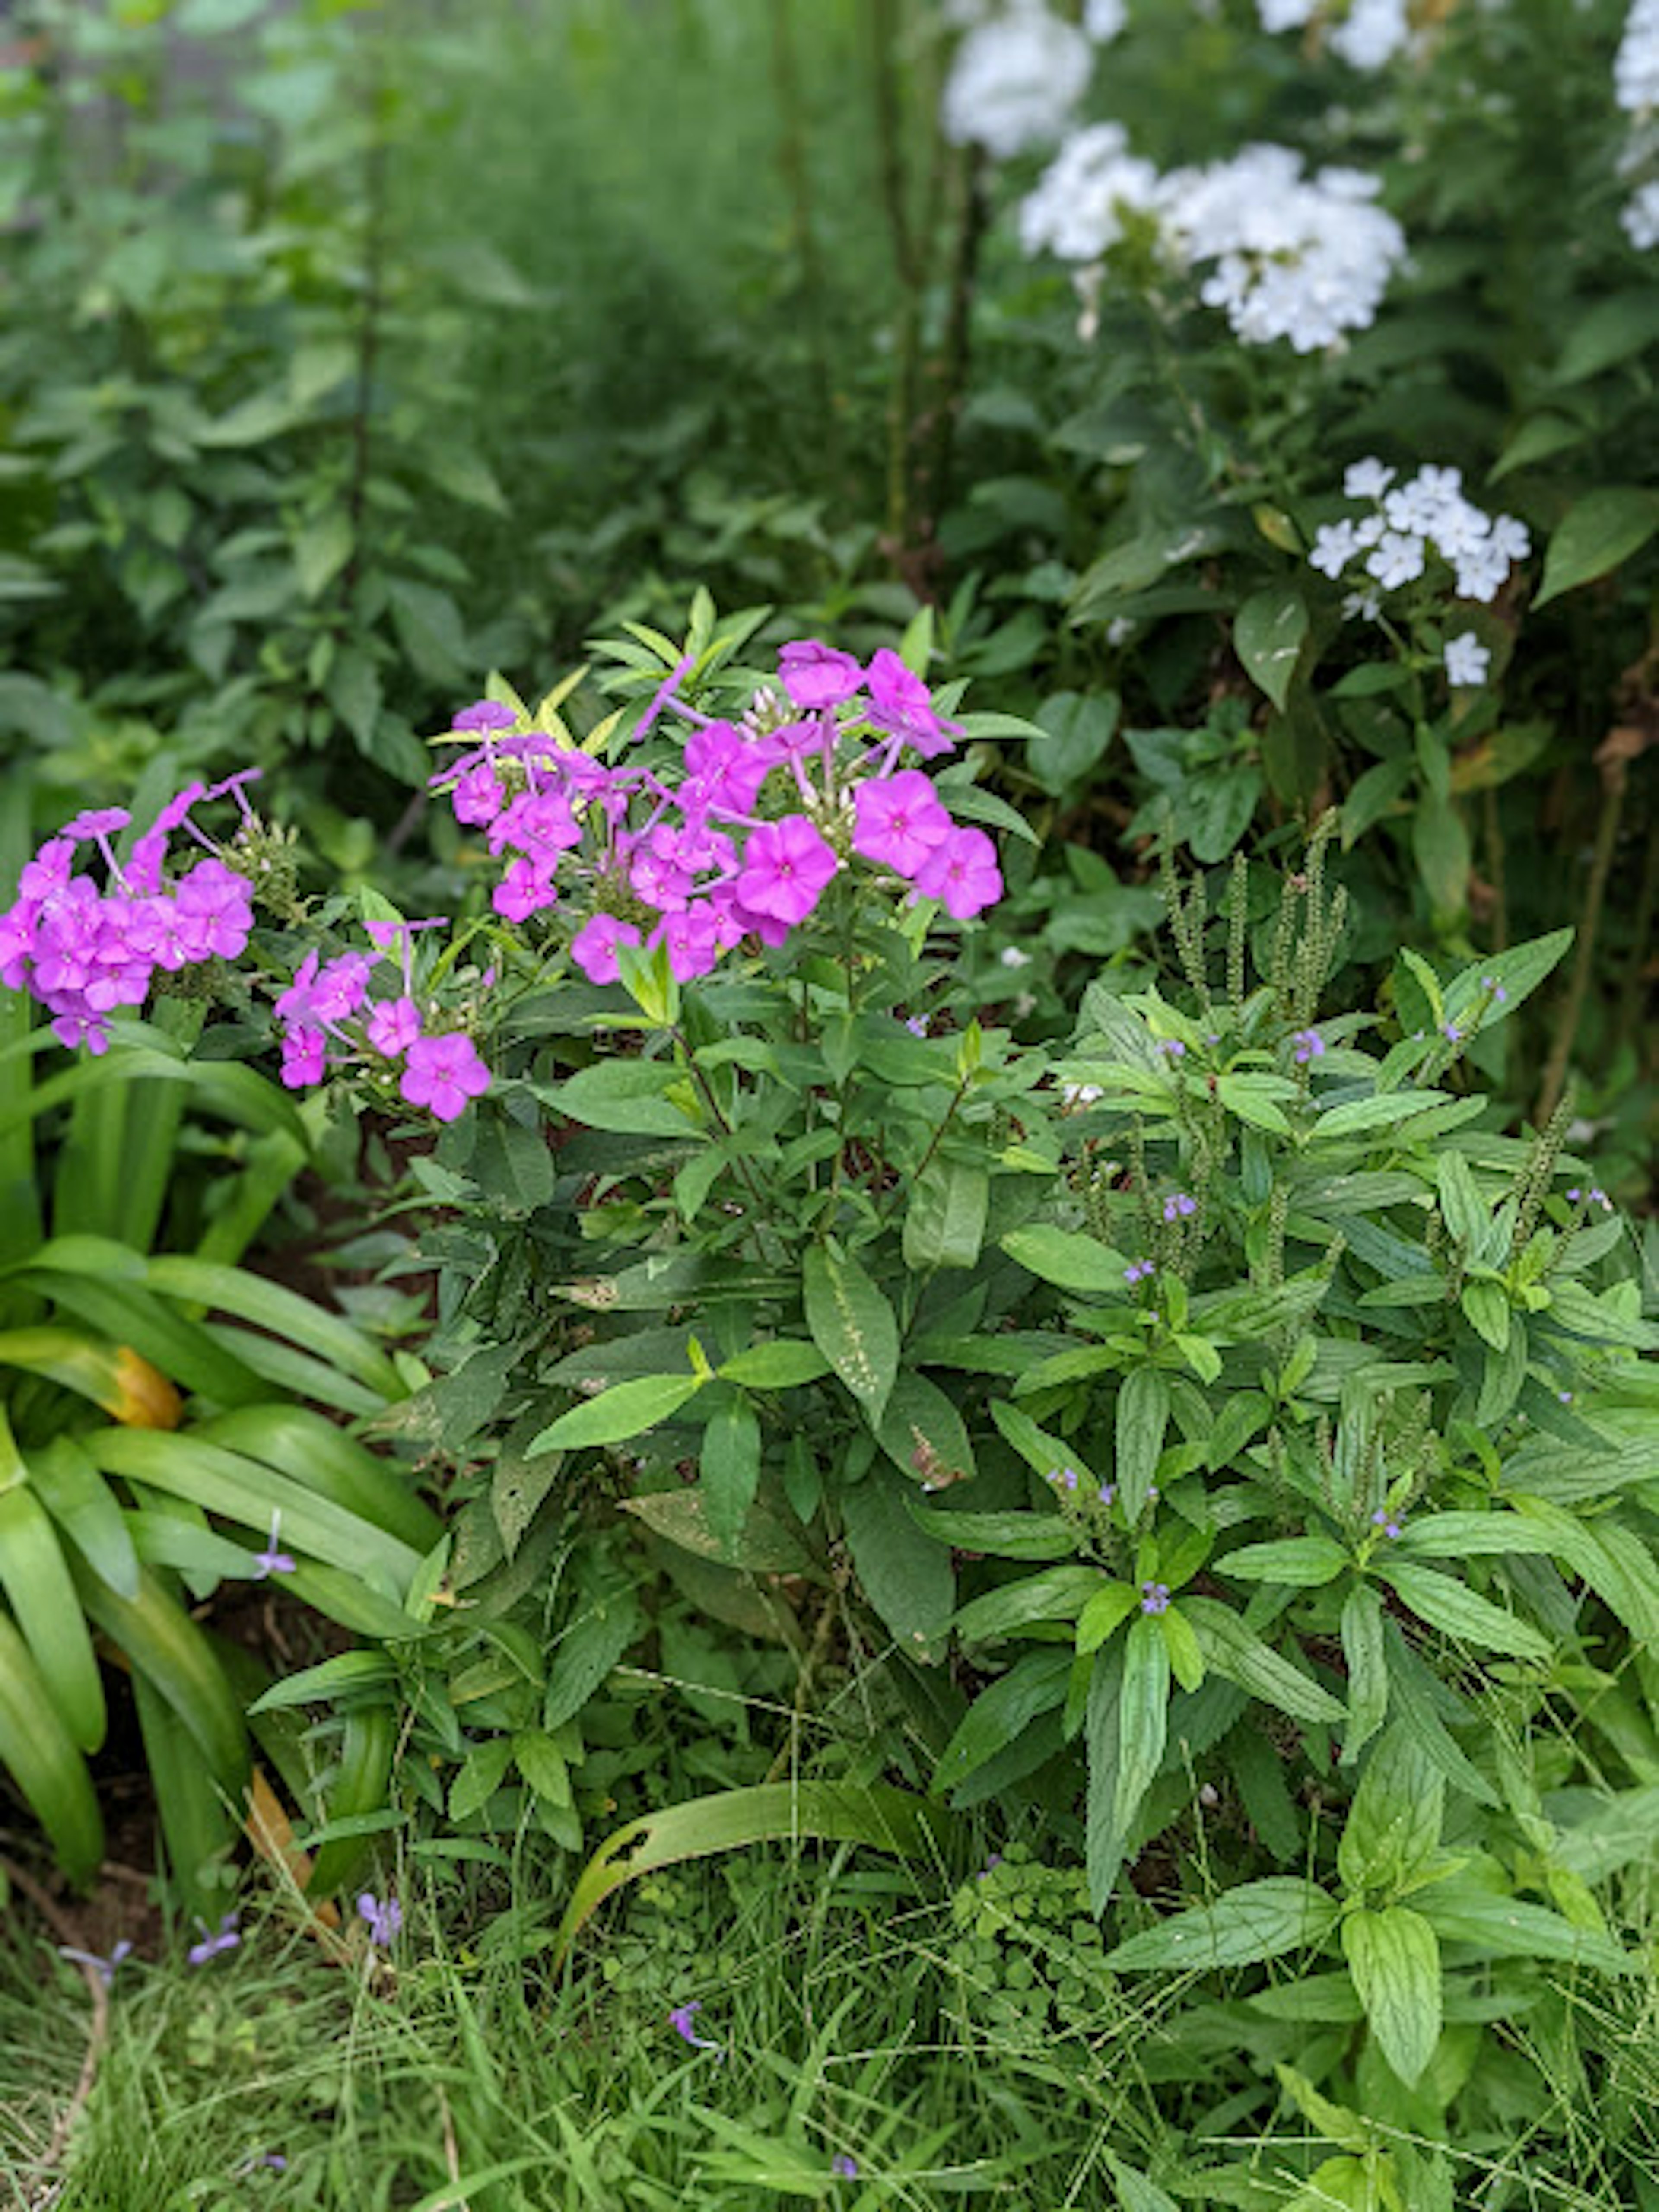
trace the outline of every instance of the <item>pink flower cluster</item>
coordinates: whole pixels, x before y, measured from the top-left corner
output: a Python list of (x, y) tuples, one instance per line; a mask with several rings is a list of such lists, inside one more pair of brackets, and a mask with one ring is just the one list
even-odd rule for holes
[(647, 764), (613, 766), (534, 732), (521, 733), (509, 708), (485, 700), (455, 717), (454, 731), (481, 741), (438, 778), (462, 824), (484, 830), (491, 854), (511, 855), (492, 898), (496, 912), (516, 922), (552, 908), (568, 895), (580, 911), (569, 946), (577, 966), (595, 984), (617, 981), (623, 947), (665, 947), (673, 974), (683, 981), (709, 972), (723, 953), (750, 935), (775, 946), (813, 912), (829, 884), (855, 854), (967, 921), (1002, 896), (995, 847), (983, 830), (957, 825), (927, 775), (901, 762), (906, 752), (925, 761), (953, 750), (952, 727), (938, 714), (927, 686), (890, 650), (878, 651), (868, 665), (815, 640), (784, 647), (778, 675), (793, 720), (753, 710), (742, 726), (699, 713), (679, 695), (689, 659), (660, 685), (634, 733), (636, 743), (669, 711), (688, 728), (678, 768), (665, 776)]
[[(379, 1068), (401, 1062), (398, 1090), (406, 1103), (425, 1107), (440, 1121), (453, 1121), (491, 1081), (471, 1038), (460, 1030), (425, 1035), (413, 985), (411, 941), (413, 932), (447, 926), (438, 920), (408, 923), (372, 921), (366, 925), (375, 951), (343, 953), (323, 963), (314, 950), (305, 956), (289, 987), (276, 1000), (276, 1013), (283, 1024), (281, 1081), (291, 1089), (323, 1080), (326, 1072), (359, 1056)], [(369, 999), (369, 981), (376, 964), (396, 946), (401, 954), (402, 988), (395, 995)]]
[[(252, 891), (247, 878), (229, 866), (190, 817), (194, 806), (234, 791), (246, 820), (252, 817), (240, 787), (258, 773), (249, 769), (210, 789), (196, 782), (169, 800), (121, 863), (111, 842), (131, 823), (126, 810), (110, 808), (83, 811), (41, 847), (21, 872), (17, 898), (0, 916), (0, 982), (27, 992), (52, 1013), (53, 1031), (66, 1046), (85, 1045), (96, 1055), (108, 1049), (107, 1017), (118, 1008), (143, 1006), (157, 969), (173, 973), (190, 963), (239, 957), (247, 941), (252, 921)], [(169, 872), (169, 840), (182, 829), (204, 854), (182, 872)], [(104, 884), (76, 869), (81, 849), (90, 844), (104, 862)]]

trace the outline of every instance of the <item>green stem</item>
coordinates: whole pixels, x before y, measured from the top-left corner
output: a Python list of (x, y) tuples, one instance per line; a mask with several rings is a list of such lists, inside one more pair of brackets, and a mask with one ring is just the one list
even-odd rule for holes
[(1557, 1021), (1548, 1060), (1534, 1114), (1534, 1126), (1541, 1127), (1549, 1119), (1561, 1097), (1592, 976), (1599, 925), (1614, 854), (1627, 783), (1626, 763), (1616, 759), (1604, 769), (1602, 801), (1594, 853), (1577, 931), (1574, 964), (1568, 990)]

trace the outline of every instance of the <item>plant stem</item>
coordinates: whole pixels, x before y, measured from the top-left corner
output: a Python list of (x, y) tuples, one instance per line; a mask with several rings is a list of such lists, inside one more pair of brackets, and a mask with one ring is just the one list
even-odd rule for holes
[(1549, 1119), (1561, 1097), (1591, 980), (1600, 920), (1614, 854), (1627, 782), (1627, 763), (1617, 758), (1607, 761), (1602, 770), (1603, 793), (1595, 845), (1578, 926), (1572, 975), (1556, 1024), (1549, 1056), (1534, 1113), (1534, 1126), (1541, 1127)]
[(1495, 955), (1508, 950), (1509, 934), (1506, 885), (1506, 849), (1500, 820), (1497, 787), (1489, 784), (1483, 796), (1483, 824), (1488, 869), (1493, 896), (1491, 948)]

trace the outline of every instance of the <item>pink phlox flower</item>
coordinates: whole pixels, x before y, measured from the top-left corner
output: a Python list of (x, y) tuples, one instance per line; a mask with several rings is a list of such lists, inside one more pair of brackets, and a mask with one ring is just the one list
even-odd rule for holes
[(701, 806), (744, 816), (751, 812), (760, 789), (778, 756), (764, 744), (746, 741), (730, 721), (714, 720), (693, 732), (687, 740), (684, 754), (686, 781), (681, 787), (681, 800), (689, 811)]
[(66, 1048), (73, 1049), (84, 1045), (94, 1056), (100, 1056), (107, 1051), (110, 1040), (106, 1026), (94, 1017), (82, 1012), (66, 1012), (60, 1015), (51, 1024), (54, 1033)]
[(501, 702), (486, 699), (479, 701), (459, 712), (453, 716), (451, 726), (453, 730), (471, 732), (484, 733), (513, 729), (518, 720), (517, 714)]
[(935, 711), (927, 686), (906, 667), (897, 653), (884, 647), (874, 655), (868, 671), (869, 704), (866, 716), (872, 724), (904, 739), (925, 759), (954, 750), (952, 739), (946, 732), (957, 726), (946, 723)]
[(490, 824), (488, 836), (489, 849), (495, 854), (508, 846), (525, 851), (542, 851), (553, 855), (580, 842), (582, 831), (562, 794), (527, 791), (516, 796)]
[(494, 910), (512, 921), (521, 922), (556, 902), (557, 893), (550, 878), (550, 864), (545, 858), (520, 855), (512, 861), (491, 896)]
[(19, 905), (0, 915), (0, 981), (11, 990), (23, 989), (33, 945), (33, 930), (19, 913)]
[(304, 956), (289, 987), (274, 1002), (274, 1010), (278, 1018), (286, 1022), (298, 1022), (309, 1009), (311, 989), (319, 965), (319, 954), (313, 949)]
[(572, 958), (591, 982), (601, 986), (617, 981), (619, 975), (617, 948), (623, 945), (639, 946), (641, 936), (637, 927), (606, 913), (593, 915), (576, 934), (570, 947)]
[(389, 1060), (404, 1054), (421, 1035), (419, 1007), (411, 997), (402, 997), (391, 1000), (383, 1000), (371, 1008), (365, 1023), (365, 1035), (371, 1048)]
[(759, 933), (763, 921), (767, 929), (777, 928), (779, 936), (764, 939), (769, 943), (781, 942), (787, 933), (786, 926), (774, 924), (762, 917), (751, 916), (743, 908), (730, 884), (717, 885), (703, 901), (703, 910), (710, 915), (718, 947), (721, 952), (734, 948), (746, 934)]
[(761, 825), (749, 836), (735, 888), (746, 909), (792, 927), (809, 915), (841, 863), (825, 839), (806, 816), (797, 814)]
[(313, 1019), (325, 1024), (335, 1024), (356, 1013), (366, 995), (368, 981), (379, 957), (375, 954), (346, 953), (330, 961), (320, 969), (308, 995), (307, 1012)]
[(131, 817), (128, 811), (117, 807), (86, 810), (65, 825), (60, 835), (76, 842), (103, 838), (118, 832), (130, 825)]
[(179, 883), (177, 896), (185, 913), (199, 917), (204, 924), (206, 951), (229, 959), (236, 959), (246, 947), (252, 926), (252, 889), (246, 880), (213, 858), (200, 860)]
[(154, 895), (161, 890), (167, 844), (173, 832), (185, 822), (193, 806), (207, 799), (207, 787), (198, 781), (187, 786), (162, 806), (149, 829), (135, 840), (126, 866), (128, 884), (137, 892)]
[(635, 896), (660, 912), (676, 911), (685, 906), (694, 888), (694, 861), (689, 864), (682, 848), (682, 835), (667, 823), (660, 823), (643, 836), (634, 847), (628, 865), (628, 879)]
[(467, 770), (456, 783), (451, 793), (453, 810), (458, 821), (471, 826), (481, 826), (493, 822), (507, 803), (507, 793), (489, 761), (483, 761)]
[(491, 1079), (470, 1037), (459, 1031), (418, 1038), (409, 1048), (399, 1087), (402, 1097), (411, 1104), (426, 1106), (440, 1121), (449, 1121), (457, 1118), (471, 1099), (488, 1090)]
[(864, 686), (865, 672), (854, 656), (811, 639), (784, 645), (779, 654), (779, 678), (794, 706), (809, 710), (831, 708), (852, 698)]
[(44, 842), (29, 862), (23, 865), (19, 881), (20, 900), (38, 902), (51, 892), (69, 884), (76, 850), (75, 841), (61, 834)]
[(928, 776), (912, 769), (885, 777), (874, 777), (859, 785), (854, 796), (855, 827), (853, 842), (854, 851), (909, 879), (951, 836), (953, 825)]
[(288, 1030), (282, 1040), (282, 1063), (279, 1078), (285, 1087), (297, 1089), (322, 1080), (325, 1073), (326, 1039), (323, 1030), (299, 1024)]
[(676, 978), (683, 982), (710, 972), (717, 963), (720, 950), (719, 917), (705, 905), (701, 904), (667, 915), (646, 939), (648, 946), (667, 945), (671, 970)]
[(971, 919), (1002, 897), (1004, 886), (993, 841), (985, 832), (970, 827), (954, 830), (947, 841), (932, 849), (913, 878), (924, 896), (939, 900), (956, 920)]

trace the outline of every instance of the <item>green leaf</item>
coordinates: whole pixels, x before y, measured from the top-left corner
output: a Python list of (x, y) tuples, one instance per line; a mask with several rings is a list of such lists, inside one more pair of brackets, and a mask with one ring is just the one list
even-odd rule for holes
[(1334, 1901), (1317, 1885), (1295, 1877), (1271, 1877), (1228, 1890), (1213, 1905), (1187, 1910), (1131, 1938), (1109, 1953), (1103, 1962), (1111, 1972), (1127, 1972), (1177, 1969), (1195, 1972), (1257, 1963), (1320, 1945), (1334, 1928), (1340, 1915)]
[(1640, 1956), (1627, 1954), (1610, 1937), (1578, 1926), (1552, 1910), (1512, 1897), (1498, 1894), (1471, 1881), (1455, 1877), (1419, 1892), (1419, 1910), (1443, 1941), (1473, 1944), (1483, 1954), (1579, 1965), (1613, 1975), (1644, 1971)]
[(1369, 1759), (1346, 1818), (1338, 1851), (1338, 1869), (1343, 1883), (1352, 1893), (1397, 1889), (1422, 1870), (1439, 1843), (1443, 1814), (1445, 1783), (1409, 1730), (1397, 1724), (1381, 1740)]
[(1103, 2154), (1120, 2199), (1121, 2212), (1180, 2212), (1175, 2200), (1141, 2172), (1127, 2166), (1109, 2149)]
[(1044, 1431), (1020, 1410), (1004, 1401), (993, 1401), (989, 1407), (994, 1421), (1009, 1444), (1046, 1482), (1069, 1466), (1078, 1474), (1081, 1486), (1093, 1495), (1099, 1489), (1097, 1479), (1072, 1448)]
[(939, 1759), (935, 1784), (943, 1790), (957, 1786), (1041, 1715), (1062, 1705), (1073, 1656), (1070, 1645), (1045, 1648), (1030, 1652), (981, 1692), (963, 1717)]
[(1425, 792), (1420, 795), (1412, 817), (1412, 847), (1418, 873), (1437, 915), (1451, 918), (1463, 912), (1472, 857), (1468, 832), (1456, 805), (1449, 797)]
[(1134, 1585), (1121, 1582), (1110, 1582), (1097, 1587), (1077, 1619), (1076, 1647), (1080, 1656), (1087, 1656), (1114, 1637), (1117, 1627), (1139, 1607), (1141, 1594)]
[(1194, 1628), (1208, 1668), (1296, 1718), (1316, 1723), (1343, 1719), (1343, 1708), (1322, 1687), (1250, 1631), (1229, 1607), (1208, 1598), (1185, 1597), (1182, 1608)]
[(1508, 1295), (1500, 1284), (1479, 1279), (1466, 1283), (1459, 1299), (1463, 1314), (1478, 1334), (1496, 1352), (1503, 1354), (1508, 1348), (1511, 1314)]
[(909, 1486), (902, 1477), (878, 1462), (865, 1480), (845, 1489), (842, 1498), (843, 1526), (861, 1590), (906, 1656), (930, 1664), (944, 1656), (956, 1597), (955, 1579), (949, 1551), (919, 1527), (908, 1510)]
[(1643, 351), (1659, 338), (1659, 298), (1650, 286), (1644, 285), (1597, 300), (1581, 313), (1573, 315), (1552, 380), (1558, 385), (1569, 385), (1595, 375)]
[(884, 1451), (902, 1472), (930, 1490), (948, 1486), (952, 1481), (972, 1477), (978, 1471), (967, 1429), (954, 1399), (926, 1377), (908, 1370), (898, 1376), (879, 1425), (878, 1436)]
[(1551, 1653), (1550, 1643), (1540, 1632), (1469, 1589), (1457, 1578), (1394, 1557), (1376, 1559), (1376, 1571), (1389, 1583), (1414, 1613), (1444, 1632), (1520, 1658), (1547, 1662)]
[(784, 1389), (810, 1383), (828, 1373), (830, 1363), (816, 1346), (803, 1340), (779, 1338), (752, 1346), (720, 1364), (716, 1370), (720, 1378), (750, 1389)]
[(651, 1376), (618, 1383), (598, 1396), (572, 1408), (537, 1435), (526, 1449), (526, 1458), (549, 1451), (615, 1444), (644, 1434), (678, 1411), (703, 1385), (703, 1377), (695, 1374), (681, 1376)]
[[(1102, 1577), (1097, 1568), (1064, 1563), (1003, 1584), (975, 1598), (959, 1610), (953, 1625), (963, 1641), (983, 1642), (999, 1639), (1034, 1623), (1079, 1620), (1091, 1601), (1103, 1591)], [(849, 1500), (859, 1493), (856, 1488), (848, 1493)]]
[(912, 1496), (906, 1500), (911, 1518), (927, 1533), (959, 1549), (991, 1557), (1028, 1561), (1061, 1559), (1071, 1556), (1078, 1550), (1078, 1538), (1069, 1524), (1057, 1515), (1020, 1511), (991, 1512), (952, 1511), (927, 1506)]
[(1292, 583), (1280, 583), (1264, 587), (1246, 599), (1234, 619), (1234, 647), (1244, 668), (1277, 709), (1283, 709), (1309, 629), (1309, 611), (1300, 592)]
[(1345, 1765), (1352, 1762), (1387, 1717), (1389, 1688), (1383, 1638), (1383, 1610), (1381, 1593), (1369, 1583), (1357, 1583), (1345, 1601), (1340, 1627), (1349, 1685), (1347, 1722), (1341, 1758)]
[(1120, 1705), (1117, 1785), (1112, 1821), (1119, 1834), (1127, 1834), (1162, 1763), (1168, 1727), (1170, 1666), (1168, 1650), (1157, 1618), (1143, 1613), (1132, 1621), (1127, 1635)]
[[(1463, 970), (1445, 988), (1443, 1018), (1457, 1024), (1478, 1005), (1483, 1008), (1480, 1018), (1483, 1032), (1513, 1016), (1521, 1004), (1554, 971), (1573, 941), (1573, 929), (1562, 928), (1503, 952), (1487, 956)], [(1501, 1002), (1487, 986), (1495, 985), (1505, 994)]]
[(988, 1212), (989, 1177), (983, 1170), (936, 1158), (913, 1185), (904, 1221), (902, 1247), (905, 1266), (920, 1273), (936, 1267), (968, 1268), (977, 1263)]
[(848, 1783), (790, 1782), (726, 1791), (655, 1812), (615, 1832), (592, 1855), (573, 1891), (554, 1946), (551, 1964), (556, 1972), (579, 1931), (605, 1899), (632, 1878), (687, 1860), (766, 1842), (796, 1843), (807, 1837), (859, 1844), (905, 1856), (936, 1861), (946, 1851), (952, 1825), (939, 1809), (915, 1796), (882, 1784), (867, 1787)]
[(1446, 1103), (1445, 1092), (1412, 1090), (1346, 1101), (1322, 1111), (1313, 1132), (1315, 1140), (1357, 1135), (1375, 1128), (1395, 1126), (1417, 1113)]
[(732, 1543), (723, 1544), (709, 1526), (707, 1503), (697, 1490), (680, 1490), (634, 1497), (622, 1501), (622, 1507), (664, 1539), (695, 1554), (757, 1574), (796, 1574), (811, 1571), (814, 1563), (803, 1533), (793, 1517), (763, 1498), (755, 1504)]
[(301, 593), (307, 602), (315, 602), (351, 557), (355, 539), (349, 513), (342, 507), (333, 507), (301, 528), (294, 541), (294, 556)]
[(1572, 503), (1552, 537), (1547, 553), (1542, 586), (1533, 605), (1540, 608), (1552, 599), (1608, 573), (1639, 550), (1659, 526), (1659, 494), (1635, 487), (1605, 487), (1591, 492)]
[(1097, 1917), (1104, 1911), (1121, 1870), (1126, 1839), (1115, 1824), (1121, 1686), (1125, 1661), (1123, 1643), (1113, 1642), (1097, 1652), (1088, 1677), (1085, 1717), (1085, 1740), (1087, 1756), (1087, 1786), (1085, 1855), (1091, 1908)]
[(1128, 1263), (1124, 1255), (1082, 1234), (1066, 1231), (1048, 1224), (1036, 1224), (1008, 1232), (1000, 1241), (1003, 1249), (1023, 1267), (1042, 1280), (1069, 1291), (1125, 1295), (1124, 1270)]
[(485, 1740), (472, 1749), (455, 1775), (448, 1793), (447, 1811), (451, 1822), (464, 1823), (483, 1808), (504, 1781), (514, 1758), (514, 1741), (509, 1736), (499, 1736)]
[(1139, 1517), (1147, 1502), (1162, 1448), (1171, 1402), (1168, 1378), (1161, 1370), (1143, 1365), (1129, 1372), (1120, 1390), (1115, 1410), (1115, 1474), (1121, 1507), (1132, 1522)]
[(707, 1507), (709, 1533), (728, 1550), (738, 1539), (755, 1499), (760, 1479), (761, 1440), (758, 1419), (747, 1399), (737, 1392), (711, 1416), (706, 1427), (700, 1462), (702, 1495)]
[(1231, 1576), (1296, 1587), (1316, 1587), (1328, 1582), (1351, 1565), (1348, 1553), (1326, 1536), (1308, 1536), (1246, 1546), (1216, 1563), (1220, 1571)]
[(623, 1584), (601, 1585), (589, 1593), (588, 1601), (554, 1647), (541, 1717), (541, 1727), (550, 1735), (579, 1715), (643, 1630), (643, 1615), (632, 1589)]
[(897, 1375), (899, 1344), (897, 1324), (891, 1304), (857, 1261), (817, 1243), (806, 1250), (803, 1267), (805, 1316), (812, 1338), (845, 1386), (864, 1407), (872, 1422), (878, 1425)]
[(610, 1059), (584, 1068), (548, 1093), (538, 1092), (555, 1110), (587, 1127), (620, 1134), (664, 1135), (690, 1139), (701, 1133), (694, 1119), (666, 1094), (684, 1084), (685, 1079), (672, 1063), (657, 1060)]

